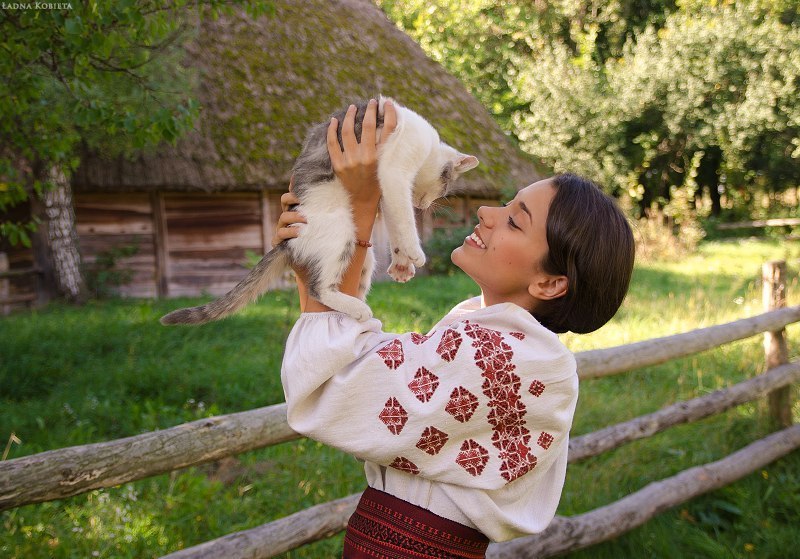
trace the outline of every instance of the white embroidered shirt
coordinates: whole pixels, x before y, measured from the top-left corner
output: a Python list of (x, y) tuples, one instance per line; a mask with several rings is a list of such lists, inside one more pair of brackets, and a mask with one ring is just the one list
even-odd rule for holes
[(368, 484), (451, 520), (477, 528), (495, 542), (542, 531), (552, 520), (561, 495), (567, 465), (568, 437), (579, 391), (574, 357), (553, 333), (542, 326), (526, 310), (509, 302), (481, 308), (479, 297), (459, 304), (428, 333), (386, 334), (377, 318), (361, 323), (340, 312), (306, 313), (299, 318), (288, 338), (281, 372), (291, 427), (299, 433), (364, 459)]

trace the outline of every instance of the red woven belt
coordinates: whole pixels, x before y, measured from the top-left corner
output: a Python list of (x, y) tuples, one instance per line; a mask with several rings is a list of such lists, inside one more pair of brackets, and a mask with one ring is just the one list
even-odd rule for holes
[(348, 524), (344, 542), (344, 559), (408, 559), (412, 558), (427, 559), (484, 559), (489, 539), (479, 531), (442, 517), (379, 490), (367, 488)]

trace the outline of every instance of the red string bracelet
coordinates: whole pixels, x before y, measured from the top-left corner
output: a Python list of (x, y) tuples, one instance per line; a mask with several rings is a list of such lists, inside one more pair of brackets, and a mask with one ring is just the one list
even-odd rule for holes
[(358, 239), (354, 241), (356, 245), (366, 248), (372, 247), (374, 245), (370, 242), (368, 241), (358, 240)]

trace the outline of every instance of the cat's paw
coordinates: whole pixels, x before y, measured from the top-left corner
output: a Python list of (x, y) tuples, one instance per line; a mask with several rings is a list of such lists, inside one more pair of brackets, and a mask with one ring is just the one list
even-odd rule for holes
[(348, 314), (358, 321), (362, 322), (370, 320), (373, 316), (372, 312), (369, 306), (364, 303), (363, 307), (353, 308), (349, 310)]
[(369, 306), (364, 302), (351, 297), (352, 301), (349, 301), (340, 303), (336, 309), (352, 317), (360, 322), (366, 321), (372, 318), (372, 312)]
[(387, 272), (395, 281), (403, 283), (413, 278), (415, 274), (415, 266), (409, 259), (395, 255), (390, 266), (387, 271)]
[(418, 246), (405, 250), (401, 249), (399, 254), (404, 254), (407, 259), (416, 267), (422, 267), (426, 261), (426, 257), (424, 253), (420, 247)]

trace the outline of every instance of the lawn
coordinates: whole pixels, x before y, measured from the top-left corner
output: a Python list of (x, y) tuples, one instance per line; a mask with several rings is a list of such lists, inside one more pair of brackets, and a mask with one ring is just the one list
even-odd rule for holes
[[(23, 443), (9, 445), (9, 459), (71, 445), (102, 441), (163, 428), (207, 416), (230, 413), (282, 402), (279, 372), (283, 344), (297, 315), (297, 299), (293, 292), (273, 292), (232, 319), (199, 327), (162, 328), (157, 318), (168, 311), (200, 300), (119, 300), (91, 303), (81, 309), (55, 304), (38, 311), (0, 318), (0, 434), (4, 447), (13, 432)], [(0, 513), (0, 556), (17, 559), (107, 557), (150, 558), (279, 518), (312, 505), (357, 492), (365, 487), (360, 465), (352, 458), (307, 439), (252, 452), (212, 465), (183, 470), (114, 488)], [(614, 321), (588, 336), (565, 335), (563, 340), (574, 351), (613, 346), (747, 317), (761, 312), (760, 265), (768, 259), (786, 259), (790, 266), (789, 304), (800, 304), (800, 244), (749, 240), (702, 243), (697, 253), (679, 262), (639, 261), (628, 298)], [(573, 559), (635, 557), (696, 558), (800, 557), (796, 542), (800, 515), (800, 453), (795, 453), (734, 484), (663, 513), (644, 526), (613, 541), (567, 556)], [(639, 441), (570, 467), (559, 514), (570, 515), (588, 511), (688, 467), (719, 459), (771, 431), (763, 402), (758, 402)], [(763, 372), (763, 351), (760, 336), (677, 361), (613, 377), (583, 382), (573, 432), (578, 435), (721, 388)], [(370, 296), (371, 306), (388, 330), (426, 330), (456, 302), (478, 292), (468, 277), (421, 277), (406, 285), (378, 284)], [(338, 557), (341, 535), (284, 555), (319, 558)], [(800, 325), (788, 327), (792, 360), (800, 354)], [(795, 418), (800, 420), (800, 405), (795, 404)]]

